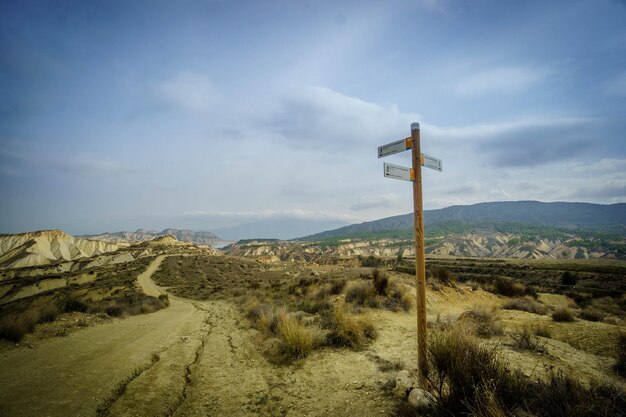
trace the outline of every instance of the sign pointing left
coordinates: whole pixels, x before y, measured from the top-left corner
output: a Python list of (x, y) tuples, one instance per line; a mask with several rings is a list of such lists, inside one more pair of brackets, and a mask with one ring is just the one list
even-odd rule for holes
[(403, 139), (383, 145), (378, 147), (378, 158), (380, 158), (397, 153), (405, 151), (411, 149), (412, 144), (411, 143), (411, 137), (406, 137), (408, 138)]

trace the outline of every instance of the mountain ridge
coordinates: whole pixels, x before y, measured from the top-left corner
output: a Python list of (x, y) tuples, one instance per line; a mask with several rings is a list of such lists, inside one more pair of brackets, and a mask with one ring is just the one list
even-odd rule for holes
[[(514, 224), (524, 226), (553, 227), (578, 231), (612, 232), (624, 235), (626, 231), (626, 203), (617, 203), (608, 205), (588, 203), (551, 202), (527, 201), (513, 201), (509, 202), (488, 202), (469, 205), (457, 205), (444, 208), (424, 211), (426, 233), (429, 227), (445, 224), (457, 224), (478, 227), (491, 227), (495, 225)], [(353, 237), (362, 234), (392, 231), (402, 231), (413, 230), (413, 212), (347, 226), (299, 238), (297, 240), (316, 240)]]
[(222, 241), (215, 233), (204, 231), (196, 231), (185, 229), (166, 228), (160, 232), (159, 231), (140, 228), (133, 232), (126, 231), (114, 232), (107, 232), (99, 234), (79, 236), (85, 238), (114, 243), (124, 242), (133, 243), (146, 241), (161, 237), (172, 236), (178, 241), (204, 245), (210, 245)]

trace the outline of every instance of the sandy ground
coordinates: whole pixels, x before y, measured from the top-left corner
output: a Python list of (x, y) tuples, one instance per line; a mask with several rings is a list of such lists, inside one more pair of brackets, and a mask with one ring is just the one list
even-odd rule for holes
[[(389, 415), (395, 403), (379, 389), (385, 381), (377, 367), (377, 361), (361, 352), (327, 349), (314, 352), (307, 360), (290, 366), (277, 367), (267, 362), (255, 344), (256, 332), (239, 321), (240, 314), (232, 304), (225, 302), (197, 302), (170, 297), (171, 306), (152, 314), (136, 316), (85, 329), (61, 338), (48, 339), (35, 346), (7, 351), (0, 359), (0, 415), (15, 416), (300, 416), (370, 416)], [(158, 294), (162, 291), (149, 279), (162, 260), (159, 256), (140, 277), (139, 283), (148, 293)]]
[[(415, 310), (404, 313), (371, 310), (371, 315), (379, 331), (378, 339), (362, 351), (328, 348), (314, 351), (307, 359), (288, 366), (274, 366), (265, 359), (257, 332), (250, 327), (233, 304), (225, 301), (192, 301), (170, 296), (170, 307), (151, 314), (130, 317), (79, 330), (65, 337), (46, 339), (34, 345), (5, 351), (0, 358), (0, 416), (357, 416), (362, 417), (391, 415), (396, 401), (381, 388), (395, 373), (391, 365), (416, 372), (416, 349)], [(501, 310), (498, 314), (499, 320), (508, 330), (504, 337), (484, 342), (499, 345), (510, 364), (533, 378), (545, 377), (554, 368), (576, 372), (583, 382), (595, 379), (626, 387), (623, 381), (609, 375), (614, 360), (601, 348), (616, 344), (619, 327), (610, 325), (580, 321), (569, 325), (551, 322), (550, 318), (522, 312)], [(428, 321), (457, 316), (476, 305), (499, 306), (504, 299), (480, 290), (474, 292), (447, 288), (442, 291), (427, 291)], [(535, 325), (540, 321), (549, 326), (556, 338), (543, 340), (544, 352), (520, 352), (508, 347), (511, 332), (527, 325)], [(163, 260), (163, 256), (155, 259), (138, 278), (138, 284), (148, 294), (157, 296), (165, 291), (150, 279)], [(552, 296), (551, 302), (558, 304), (565, 301)]]

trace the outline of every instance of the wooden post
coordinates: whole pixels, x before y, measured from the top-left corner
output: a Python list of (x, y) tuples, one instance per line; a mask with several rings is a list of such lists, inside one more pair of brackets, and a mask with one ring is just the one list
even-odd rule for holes
[(422, 389), (427, 389), (428, 362), (427, 355), (426, 301), (425, 292), (426, 283), (425, 272), (424, 231), (422, 189), (421, 158), (420, 133), (420, 127), (419, 123), (411, 123), (412, 149), (412, 167), (414, 171), (415, 179), (413, 183), (414, 211), (414, 230), (415, 234), (417, 294), (417, 331), (418, 353), (419, 383)]

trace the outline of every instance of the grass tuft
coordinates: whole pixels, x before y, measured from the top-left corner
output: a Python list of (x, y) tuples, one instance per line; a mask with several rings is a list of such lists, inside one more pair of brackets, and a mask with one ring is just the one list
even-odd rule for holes
[(484, 338), (488, 338), (494, 336), (498, 336), (503, 334), (502, 326), (496, 322), (496, 316), (494, 310), (479, 306), (474, 306), (473, 308), (461, 314), (458, 320), (465, 323), (469, 324), (469, 329), (478, 336)]
[(563, 307), (556, 310), (552, 313), (552, 317), (553, 321), (560, 322), (574, 322), (575, 320), (574, 314), (572, 312), (569, 308)]
[(330, 345), (341, 346), (349, 346), (353, 348), (358, 348), (362, 347), (372, 340), (376, 338), (377, 334), (375, 327), (369, 318), (365, 314), (357, 315), (349, 311), (348, 306), (344, 303), (337, 303), (329, 314), (326, 315), (324, 322), (324, 327), (330, 331), (327, 341)]
[(502, 307), (503, 309), (512, 310), (516, 310), (523, 311), (535, 314), (542, 315), (547, 314), (548, 310), (547, 307), (535, 300), (529, 297), (525, 297), (523, 298), (515, 298), (505, 303)]

